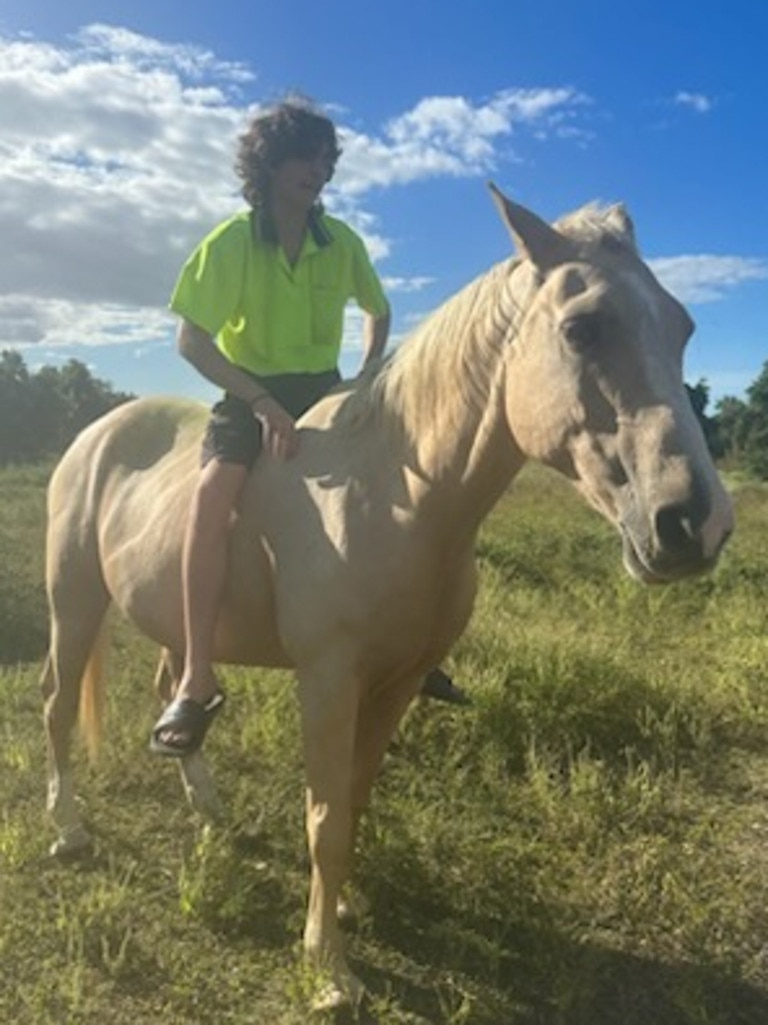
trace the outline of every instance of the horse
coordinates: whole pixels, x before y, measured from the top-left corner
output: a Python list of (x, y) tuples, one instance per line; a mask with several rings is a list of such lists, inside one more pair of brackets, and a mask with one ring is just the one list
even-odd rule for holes
[[(625, 569), (640, 582), (662, 584), (711, 570), (734, 525), (732, 509), (686, 392), (681, 363), (694, 324), (683, 306), (661, 286), (641, 257), (626, 207), (591, 203), (551, 224), (489, 184), (492, 196), (517, 249), (437, 308), (372, 374), (342, 384), (301, 418), (299, 452), (287, 462), (262, 455), (250, 473), (231, 528), (228, 578), (214, 639), (216, 662), (293, 669), (300, 708), (306, 787), (306, 834), (312, 869), (303, 940), (305, 956), (326, 983), (324, 1007), (356, 1001), (363, 989), (346, 962), (336, 911), (351, 864), (355, 831), (386, 750), (426, 671), (441, 662), (469, 622), (476, 590), (475, 541), (484, 518), (528, 459), (562, 473), (619, 532)], [(183, 660), (181, 549), (207, 413), (199, 402), (151, 396), (126, 402), (83, 430), (62, 458), (49, 481), (46, 574), (51, 644), (42, 677), (48, 760), (48, 809), (59, 834), (54, 853), (75, 853), (90, 841), (77, 806), (70, 759), (71, 732), (79, 716), (88, 738), (97, 733), (105, 612), (112, 603), (164, 650), (156, 682), (167, 698)], [(217, 805), (212, 782), (200, 752), (181, 762), (189, 798), (202, 811)]]

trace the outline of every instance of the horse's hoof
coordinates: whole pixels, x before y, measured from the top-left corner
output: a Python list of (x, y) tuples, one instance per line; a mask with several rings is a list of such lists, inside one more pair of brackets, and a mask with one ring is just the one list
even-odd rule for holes
[(316, 1014), (321, 1014), (339, 1010), (346, 1007), (350, 1006), (350, 1001), (344, 995), (340, 989), (333, 984), (329, 984), (322, 989), (314, 998), (312, 1004), (312, 1011)]
[(332, 979), (322, 984), (314, 994), (311, 1005), (313, 1012), (317, 1014), (359, 1009), (367, 993), (361, 981), (354, 976), (350, 974), (345, 976), (343, 983)]
[(352, 1010), (357, 1003), (351, 997), (335, 984), (329, 983), (317, 993), (312, 1003), (312, 1010), (314, 1014), (329, 1014)]
[(73, 860), (90, 854), (93, 849), (93, 841), (85, 827), (79, 826), (60, 835), (58, 839), (52, 844), (49, 850), (50, 856), (60, 860)]

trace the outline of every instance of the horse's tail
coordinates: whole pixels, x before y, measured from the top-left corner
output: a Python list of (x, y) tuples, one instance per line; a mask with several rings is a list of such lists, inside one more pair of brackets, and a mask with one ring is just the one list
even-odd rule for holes
[(79, 723), (90, 759), (94, 761), (97, 757), (103, 732), (103, 724), (105, 700), (104, 667), (108, 637), (108, 626), (109, 616), (105, 615), (96, 634), (82, 677), (79, 710)]

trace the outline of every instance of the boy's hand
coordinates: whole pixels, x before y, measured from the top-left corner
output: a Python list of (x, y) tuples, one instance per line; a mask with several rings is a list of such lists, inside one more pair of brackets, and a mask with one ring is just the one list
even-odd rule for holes
[(278, 402), (269, 396), (265, 395), (252, 403), (252, 410), (255, 417), (261, 422), (264, 434), (264, 448), (271, 456), (281, 459), (290, 459), (298, 449), (298, 433), (295, 428), (295, 423), (293, 419)]

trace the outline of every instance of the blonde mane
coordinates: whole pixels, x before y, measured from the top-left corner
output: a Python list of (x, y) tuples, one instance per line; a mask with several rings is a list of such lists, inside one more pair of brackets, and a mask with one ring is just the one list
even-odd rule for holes
[(427, 424), (449, 424), (464, 416), (468, 407), (480, 414), (485, 406), (503, 340), (512, 329), (516, 308), (507, 286), (518, 259), (509, 259), (496, 265), (445, 302), (408, 336), (397, 349), (371, 372), (363, 376), (343, 407), (340, 422), (348, 426), (361, 425), (374, 417), (401, 425), (411, 440), (415, 440)]
[[(429, 425), (448, 428), (469, 411), (479, 416), (487, 404), (489, 392), (504, 340), (511, 341), (516, 332), (521, 301), (513, 295), (512, 277), (521, 259), (512, 257), (495, 265), (453, 296), (426, 318), (389, 357), (362, 377), (344, 403), (335, 423), (353, 429), (375, 418), (400, 427), (413, 443)], [(637, 254), (632, 222), (622, 205), (606, 206), (590, 203), (556, 221), (555, 228), (567, 237), (585, 247), (603, 247)]]

